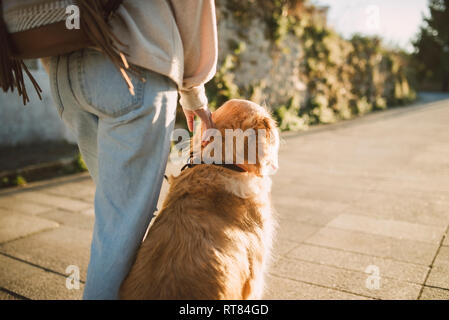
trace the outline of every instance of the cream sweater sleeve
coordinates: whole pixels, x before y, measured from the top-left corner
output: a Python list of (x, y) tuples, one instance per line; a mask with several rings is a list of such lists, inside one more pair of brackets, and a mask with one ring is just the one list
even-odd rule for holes
[(177, 25), (182, 39), (184, 55), (184, 70), (183, 83), (181, 88), (179, 88), (181, 106), (186, 109), (195, 110), (207, 105), (208, 101), (205, 93), (204, 84), (213, 78), (216, 71), (218, 49), (217, 40), (217, 33), (216, 18), (214, 0), (169, 0), (173, 9)]

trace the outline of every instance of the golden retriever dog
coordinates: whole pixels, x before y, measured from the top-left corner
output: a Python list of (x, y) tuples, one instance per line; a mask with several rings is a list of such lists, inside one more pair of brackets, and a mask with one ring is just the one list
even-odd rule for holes
[[(279, 136), (275, 122), (264, 108), (254, 103), (243, 100), (230, 100), (213, 112), (212, 117), (217, 129), (225, 136), (225, 129), (253, 129), (257, 136), (258, 129), (264, 129), (266, 137), (258, 147), (261, 151), (256, 160), (250, 163), (245, 155), (244, 163), (238, 165), (242, 172), (223, 166), (211, 164), (199, 164), (182, 171), (180, 175), (169, 179), (170, 185), (169, 192), (163, 204), (137, 254), (135, 262), (120, 289), (120, 299), (259, 299), (263, 297), (264, 275), (270, 255), (275, 223), (270, 198), (271, 180), (267, 173), (277, 166), (277, 158), (279, 143)], [(244, 149), (248, 149), (246, 137)]]

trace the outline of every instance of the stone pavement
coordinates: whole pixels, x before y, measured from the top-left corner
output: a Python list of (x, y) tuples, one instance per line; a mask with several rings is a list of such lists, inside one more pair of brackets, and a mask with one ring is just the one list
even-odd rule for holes
[[(273, 200), (278, 213), (279, 225), (273, 260), (268, 277), (265, 298), (276, 299), (449, 299), (449, 239), (447, 235), (449, 223), (449, 100), (390, 110), (334, 125), (315, 128), (308, 132), (299, 134), (285, 134), (280, 153), (280, 169), (273, 182)], [(78, 265), (81, 271), (81, 281), (85, 279), (93, 221), (93, 208), (94, 186), (87, 174), (83, 174), (34, 184), (24, 189), (13, 189), (0, 192), (0, 299), (80, 299), (83, 290), (67, 290), (66, 285), (66, 268), (70, 265)], [(162, 199), (168, 188), (164, 183)], [(168, 171), (177, 172), (176, 168), (169, 166)]]

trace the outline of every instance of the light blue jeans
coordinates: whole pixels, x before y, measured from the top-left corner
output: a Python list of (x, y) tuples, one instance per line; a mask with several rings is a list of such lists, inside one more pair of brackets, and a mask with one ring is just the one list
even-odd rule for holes
[(177, 89), (175, 83), (166, 77), (145, 69), (139, 69), (146, 81), (140, 81), (133, 75), (132, 79), (135, 89), (135, 96), (131, 95), (119, 72), (102, 53), (89, 49), (85, 49), (66, 55), (51, 58), (50, 69), (50, 77), (52, 92), (60, 116), (76, 137), (81, 154), (96, 185), (95, 202), (95, 221), (91, 251), (83, 299), (117, 299), (120, 285), (127, 274), (133, 262), (137, 251), (155, 211), (170, 148), (170, 136), (174, 126), (177, 101)]

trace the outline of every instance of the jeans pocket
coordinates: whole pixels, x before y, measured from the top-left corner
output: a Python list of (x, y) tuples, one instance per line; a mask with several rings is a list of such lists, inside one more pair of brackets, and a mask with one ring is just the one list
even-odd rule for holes
[(77, 88), (74, 93), (78, 100), (84, 102), (90, 107), (99, 113), (111, 117), (117, 117), (127, 113), (141, 106), (143, 102), (144, 83), (138, 77), (133, 74), (129, 74), (132, 84), (133, 82), (135, 94), (131, 94), (125, 81), (120, 72), (108, 58), (101, 52), (91, 49), (87, 49), (79, 52), (76, 56)]

